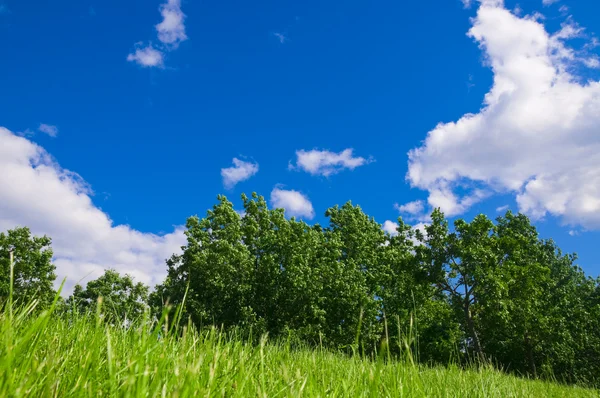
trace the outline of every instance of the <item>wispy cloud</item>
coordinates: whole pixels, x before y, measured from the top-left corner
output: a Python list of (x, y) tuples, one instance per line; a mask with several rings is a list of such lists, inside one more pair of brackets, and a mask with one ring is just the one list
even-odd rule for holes
[(273, 207), (285, 209), (286, 215), (296, 217), (302, 217), (308, 219), (314, 218), (315, 214), (311, 201), (303, 194), (294, 190), (285, 190), (278, 188), (274, 188), (272, 192), (271, 191), (270, 201)]
[(230, 189), (234, 187), (238, 182), (244, 181), (248, 179), (257, 173), (259, 169), (259, 165), (255, 163), (243, 161), (236, 158), (235, 157), (232, 161), (234, 165), (233, 167), (225, 168), (221, 169), (221, 175), (223, 180), (223, 184), (226, 189)]
[(38, 128), (38, 132), (39, 131), (48, 135), (51, 137), (56, 137), (58, 134), (58, 128), (55, 126), (42, 123)]
[(519, 16), (523, 14), (523, 10), (519, 4), (517, 4), (513, 9), (513, 13), (518, 16)]
[(276, 32), (272, 34), (274, 35), (281, 44), (285, 43), (288, 39), (287, 36), (283, 33)]
[(319, 175), (327, 177), (347, 169), (352, 170), (373, 161), (372, 159), (366, 159), (362, 157), (353, 157), (353, 149), (349, 148), (341, 152), (337, 153), (326, 150), (309, 150), (311, 151), (300, 150), (296, 151), (296, 166), (290, 163), (289, 170), (300, 169), (313, 175)]

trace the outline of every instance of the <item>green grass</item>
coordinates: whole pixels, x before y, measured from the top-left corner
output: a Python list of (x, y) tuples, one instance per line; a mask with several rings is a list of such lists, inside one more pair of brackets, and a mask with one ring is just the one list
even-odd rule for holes
[(322, 349), (290, 349), (285, 343), (277, 344), (264, 341), (261, 345), (244, 344), (240, 339), (226, 338), (213, 330), (200, 333), (190, 329), (185, 330), (182, 338), (158, 337), (158, 330), (142, 326), (127, 329), (107, 326), (92, 315), (64, 319), (45, 313), (38, 316), (27, 315), (28, 308), (12, 313), (0, 314), (0, 397), (59, 397), (84, 396), (139, 397), (232, 396), (255, 397), (432, 397), (528, 397), (599, 397), (598, 391), (518, 378), (490, 369), (465, 371), (455, 366), (429, 368), (405, 362), (374, 361), (332, 353)]

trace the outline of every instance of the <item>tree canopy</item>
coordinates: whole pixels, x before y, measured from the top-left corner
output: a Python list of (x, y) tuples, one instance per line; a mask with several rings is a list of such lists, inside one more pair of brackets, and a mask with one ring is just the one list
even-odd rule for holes
[(101, 308), (106, 319), (111, 322), (120, 322), (138, 319), (142, 316), (147, 305), (149, 287), (139, 282), (135, 283), (130, 275), (121, 276), (116, 270), (108, 269), (103, 275), (98, 278), (87, 283), (85, 290), (81, 285), (77, 284), (74, 288), (73, 294), (69, 298), (66, 303), (67, 309), (72, 308), (80, 312), (84, 312), (95, 311), (98, 304), (99, 298), (102, 298)]
[(53, 285), (56, 278), (55, 267), (52, 263), (53, 253), (51, 249), (51, 239), (46, 236), (32, 236), (31, 231), (25, 227), (20, 227), (0, 233), (0, 305), (8, 299), (10, 288), (10, 252), (12, 251), (14, 257), (13, 284), (13, 300), (17, 305), (27, 303), (33, 299), (38, 300), (37, 308), (43, 308), (50, 304), (55, 296)]

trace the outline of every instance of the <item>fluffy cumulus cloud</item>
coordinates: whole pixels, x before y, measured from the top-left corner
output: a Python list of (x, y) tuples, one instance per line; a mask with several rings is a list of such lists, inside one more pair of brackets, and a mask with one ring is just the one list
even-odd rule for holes
[(160, 51), (150, 45), (143, 47), (139, 46), (135, 51), (127, 56), (127, 61), (134, 62), (143, 67), (157, 67), (162, 68), (164, 65), (164, 54)]
[(285, 209), (286, 215), (301, 218), (311, 219), (314, 218), (315, 214), (312, 204), (308, 197), (297, 191), (293, 190), (285, 190), (278, 188), (274, 188), (271, 193), (270, 200), (272, 206), (276, 208), (281, 208)]
[(163, 20), (158, 24), (155, 27), (158, 33), (158, 38), (162, 43), (173, 46), (175, 49), (179, 44), (179, 43), (187, 39), (184, 22), (185, 16), (181, 10), (181, 4), (180, 0), (168, 0), (167, 3), (161, 5), (160, 10)]
[(161, 48), (157, 48), (151, 44), (145, 46), (140, 43), (136, 44), (136, 50), (127, 56), (127, 61), (134, 62), (143, 67), (156, 67), (160, 68), (164, 67), (164, 60), (166, 52), (176, 49), (180, 43), (188, 38), (185, 32), (185, 28), (184, 21), (186, 17), (181, 8), (181, 4), (180, 0), (167, 0), (166, 3), (160, 5), (159, 10), (163, 18), (163, 20), (155, 26), (158, 39), (162, 44)]
[(296, 165), (290, 164), (290, 169), (300, 169), (313, 175), (330, 176), (346, 169), (353, 170), (358, 167), (366, 164), (373, 160), (353, 156), (353, 149), (349, 148), (337, 153), (324, 150), (309, 150), (311, 151), (300, 150), (296, 151)]
[(41, 123), (37, 130), (48, 135), (51, 137), (56, 137), (58, 134), (58, 128), (55, 126)]
[(233, 188), (236, 184), (240, 182), (248, 179), (257, 173), (259, 169), (258, 163), (247, 162), (234, 158), (233, 161), (233, 167), (225, 168), (221, 169), (221, 174), (225, 188), (229, 189)]
[(0, 126), (0, 205), (0, 232), (19, 226), (28, 226), (35, 235), (46, 234), (52, 238), (58, 279), (66, 277), (68, 291), (77, 282), (99, 277), (106, 268), (113, 268), (120, 272), (132, 275), (136, 280), (152, 285), (162, 281), (166, 273), (165, 260), (178, 251), (186, 243), (182, 227), (176, 227), (173, 232), (165, 235), (157, 235), (140, 232), (126, 225), (114, 225), (109, 216), (92, 203), (90, 186), (76, 173), (61, 168), (44, 149), (24, 137), (19, 136)]
[(511, 191), (515, 196), (520, 210), (534, 217), (542, 217), (549, 214), (559, 217), (564, 222), (590, 229), (600, 227), (600, 136), (597, 129), (600, 124), (600, 82), (582, 79), (578, 74), (595, 57), (585, 53), (586, 49), (576, 50), (567, 45), (568, 39), (583, 35), (582, 29), (570, 22), (565, 23), (558, 32), (549, 33), (539, 19), (531, 16), (518, 17), (505, 8), (502, 0), (482, 0), (468, 35), (480, 45), (493, 72), (493, 85), (485, 97), (482, 108), (477, 114), (466, 114), (455, 122), (441, 123), (428, 133), (423, 145), (410, 151), (407, 178), (411, 185), (429, 192), (428, 203), (451, 214), (461, 213), (477, 202), (494, 193)]

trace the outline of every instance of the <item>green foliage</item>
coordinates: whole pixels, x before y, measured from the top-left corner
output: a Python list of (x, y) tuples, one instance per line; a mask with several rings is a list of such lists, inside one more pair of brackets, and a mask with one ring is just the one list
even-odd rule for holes
[(437, 210), (432, 213), (432, 223), (426, 227), (426, 236), (422, 237), (421, 241), (424, 245), (417, 247), (417, 257), (420, 265), (428, 277), (429, 282), (438, 289), (438, 294), (446, 298), (454, 310), (465, 334), (464, 349), (468, 352), (473, 351), (477, 359), (484, 359), (485, 355), (482, 347), (477, 325), (480, 309), (480, 303), (479, 298), (480, 292), (486, 284), (491, 271), (497, 262), (497, 254), (494, 250), (493, 223), (483, 215), (477, 216), (470, 224), (461, 219), (454, 221), (455, 231), (449, 232), (448, 224), (441, 212)]
[(429, 275), (429, 279), (447, 298), (455, 310), (456, 318), (461, 324), (464, 335), (464, 349), (484, 360), (490, 360), (504, 369), (533, 377), (542, 376), (568, 382), (600, 383), (600, 353), (597, 305), (594, 305), (594, 281), (586, 277), (578, 267), (574, 266), (575, 256), (562, 254), (553, 241), (540, 239), (535, 228), (526, 216), (509, 212), (498, 218), (496, 226), (482, 214), (469, 223), (459, 219), (454, 222), (455, 232), (450, 232), (442, 213), (435, 210), (422, 247), (417, 248), (417, 256)]
[(325, 240), (334, 243), (335, 260), (326, 264), (328, 273), (326, 296), (328, 325), (326, 335), (338, 345), (349, 344), (358, 337), (363, 349), (373, 349), (382, 335), (383, 326), (378, 317), (382, 316), (383, 307), (380, 299), (382, 293), (381, 278), (386, 272), (387, 264), (383, 262), (383, 246), (386, 240), (380, 225), (370, 218), (357, 206), (347, 203), (341, 207), (336, 206), (327, 210), (325, 214), (330, 220), (330, 227), (324, 231)]
[(76, 285), (73, 293), (68, 299), (66, 303), (66, 310), (73, 309), (78, 312), (85, 313), (94, 313), (97, 309), (98, 305), (101, 305), (101, 310), (106, 320), (115, 323), (134, 320), (141, 318), (145, 311), (149, 288), (140, 282), (135, 283), (129, 275), (122, 276), (117, 272), (113, 270), (106, 270), (102, 276), (95, 280), (88, 282), (85, 289), (80, 285)]
[(14, 256), (14, 273), (13, 302), (23, 305), (35, 297), (38, 301), (36, 308), (43, 309), (51, 303), (55, 295), (53, 284), (56, 278), (55, 267), (51, 262), (53, 254), (50, 247), (51, 239), (45, 236), (41, 237), (33, 236), (27, 227), (11, 229), (5, 233), (0, 233), (0, 306), (8, 299), (10, 284), (10, 264), (9, 253), (12, 249)]
[[(396, 318), (388, 325), (396, 330), (400, 321), (406, 325), (414, 308), (414, 294), (407, 293), (406, 285), (415, 281), (413, 277), (404, 278), (402, 271), (407, 269), (410, 258), (399, 238), (390, 243), (390, 238), (381, 229), (381, 225), (370, 218), (358, 207), (348, 203), (343, 206), (330, 208), (326, 214), (331, 223), (326, 229), (319, 225), (309, 226), (304, 222), (286, 218), (282, 209), (268, 209), (265, 199), (253, 193), (251, 198), (243, 196), (244, 216), (240, 217), (226, 197), (219, 196), (219, 201), (203, 220), (193, 216), (187, 223), (187, 244), (182, 255), (171, 258), (168, 263), (168, 279), (152, 294), (151, 305), (160, 313), (162, 303), (180, 304), (188, 291), (183, 320), (189, 316), (196, 326), (211, 325), (250, 330), (257, 336), (266, 332), (271, 336), (293, 336), (302, 341), (355, 351), (372, 352), (379, 344), (384, 334), (386, 305), (393, 311), (402, 309), (402, 319), (391, 313)], [(414, 285), (421, 304), (426, 300), (428, 288)]]

